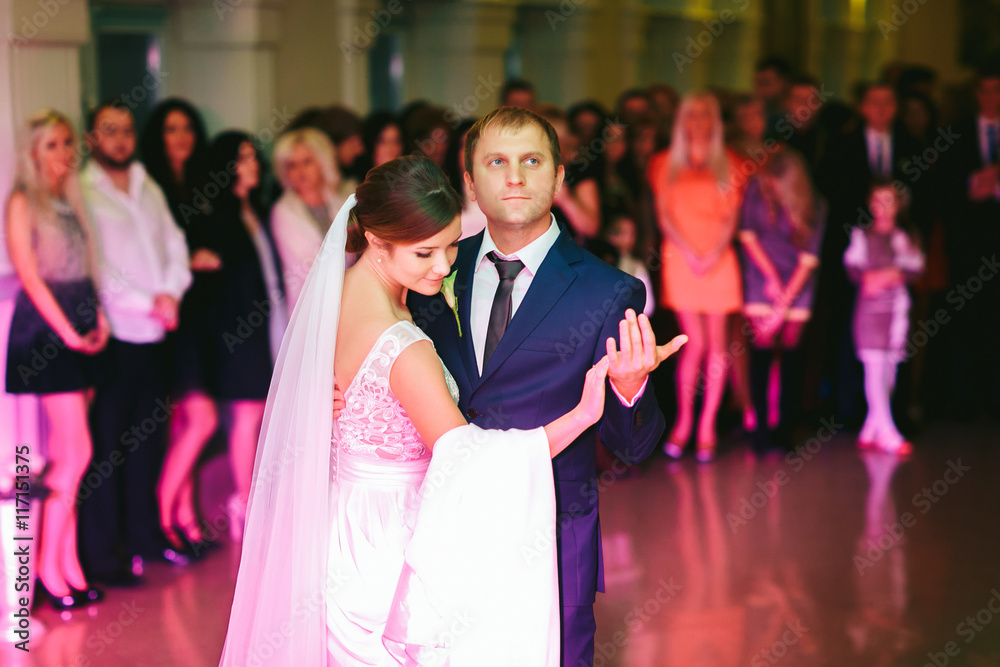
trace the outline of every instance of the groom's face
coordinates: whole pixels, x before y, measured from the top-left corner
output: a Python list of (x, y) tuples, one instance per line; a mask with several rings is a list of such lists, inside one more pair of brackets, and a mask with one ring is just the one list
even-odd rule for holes
[(515, 226), (548, 225), (553, 198), (563, 182), (564, 171), (562, 166), (554, 163), (546, 134), (533, 123), (518, 129), (500, 131), (490, 127), (480, 135), (473, 157), (472, 172), (465, 175), (467, 189), (471, 200), (476, 201), (491, 224)]

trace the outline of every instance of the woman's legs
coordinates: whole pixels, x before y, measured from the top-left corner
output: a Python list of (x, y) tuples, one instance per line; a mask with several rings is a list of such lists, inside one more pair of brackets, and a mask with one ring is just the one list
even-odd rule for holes
[(47, 444), (49, 460), (46, 482), (51, 491), (43, 505), (43, 513), (38, 575), (48, 590), (58, 596), (69, 595), (69, 586), (86, 590), (87, 582), (77, 557), (77, 519), (76, 504), (79, 485), (92, 456), (92, 445), (87, 418), (87, 399), (84, 391), (42, 395), (41, 400), (49, 425)]
[(726, 351), (727, 334), (726, 325), (729, 314), (705, 314), (706, 325), (707, 359), (705, 374), (705, 390), (701, 416), (698, 428), (698, 442), (715, 445), (717, 439), (715, 426), (717, 414), (725, 388), (728, 366)]
[(698, 387), (698, 376), (705, 356), (706, 346), (706, 336), (700, 314), (686, 312), (677, 312), (681, 333), (688, 336), (688, 342), (680, 349), (676, 380), (677, 386), (678, 415), (670, 436), (670, 441), (682, 448), (689, 440), (694, 421), (694, 405)]
[(236, 489), (231, 506), (234, 515), (230, 517), (233, 529), (231, 533), (233, 537), (240, 537), (242, 533), (242, 524), (245, 517), (245, 510), (251, 488), (254, 462), (266, 401), (256, 400), (239, 400), (232, 403), (233, 421), (229, 439), (229, 449), (232, 471)]
[(778, 373), (777, 398), (778, 417), (774, 428), (776, 444), (783, 447), (791, 446), (791, 431), (799, 414), (802, 386), (801, 372), (802, 364), (802, 353), (798, 348), (803, 328), (803, 322), (785, 322), (780, 333), (780, 345), (782, 349)]
[[(757, 415), (761, 414), (762, 418), (766, 418), (766, 414), (758, 412), (751, 396), (748, 354), (734, 355), (734, 362), (730, 371), (729, 381), (736, 398), (736, 402), (742, 411), (743, 425), (745, 430), (749, 432), (755, 431), (757, 422)], [(745, 331), (745, 324), (748, 320), (740, 313), (730, 319), (729, 334), (732, 343), (742, 349), (747, 349), (749, 341)]]
[(171, 430), (173, 437), (165, 459), (158, 486), (161, 528), (176, 547), (180, 547), (173, 527), (176, 521), (182, 529), (190, 530), (189, 537), (194, 541), (199, 541), (200, 529), (191, 531), (190, 526), (196, 524), (197, 516), (193, 501), (193, 471), (198, 458), (218, 426), (218, 415), (214, 400), (202, 393), (194, 391), (180, 400), (175, 413), (177, 422)]

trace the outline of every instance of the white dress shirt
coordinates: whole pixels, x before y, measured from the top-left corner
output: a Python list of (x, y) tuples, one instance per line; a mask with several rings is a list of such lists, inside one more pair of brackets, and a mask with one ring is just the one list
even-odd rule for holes
[[(485, 344), (494, 297), (500, 282), (497, 270), (487, 256), (492, 251), (502, 260), (519, 260), (525, 265), (515, 279), (511, 294), (511, 322), (516, 318), (516, 313), (543, 261), (560, 235), (560, 230), (552, 215), (549, 227), (541, 236), (511, 255), (505, 255), (498, 250), (487, 226), (484, 232), (484, 237), (475, 262), (471, 299), (470, 321), (476, 360), (481, 376), (483, 369)], [(631, 401), (625, 400), (612, 383), (612, 389), (624, 405), (632, 407), (642, 395), (646, 385), (645, 381)]]
[(123, 192), (115, 186), (107, 172), (92, 159), (82, 171), (81, 186), (100, 250), (99, 295), (111, 325), (114, 337), (127, 343), (142, 344), (163, 341), (166, 329), (153, 315), (154, 298), (159, 294), (167, 294), (179, 302), (192, 281), (189, 265), (189, 253), (184, 235), (175, 222), (160, 188), (149, 176), (141, 164), (134, 162), (130, 165), (128, 192)]
[(887, 131), (878, 131), (866, 126), (865, 133), (870, 169), (874, 175), (884, 178), (892, 177), (892, 143), (891, 134)]

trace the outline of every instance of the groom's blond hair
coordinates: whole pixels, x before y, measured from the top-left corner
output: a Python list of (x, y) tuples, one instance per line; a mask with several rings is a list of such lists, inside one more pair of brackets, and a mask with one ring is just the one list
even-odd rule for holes
[(486, 129), (493, 129), (499, 132), (507, 130), (518, 131), (529, 125), (535, 125), (547, 136), (553, 161), (553, 167), (556, 171), (561, 163), (561, 155), (558, 136), (552, 125), (543, 117), (527, 109), (513, 106), (504, 106), (496, 109), (479, 120), (471, 127), (466, 136), (466, 142), (464, 156), (464, 167), (472, 179), (473, 156), (480, 137)]

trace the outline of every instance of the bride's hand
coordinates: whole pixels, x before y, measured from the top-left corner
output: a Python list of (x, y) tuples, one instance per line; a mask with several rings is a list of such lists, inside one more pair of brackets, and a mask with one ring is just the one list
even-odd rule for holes
[(588, 427), (599, 421), (603, 414), (605, 403), (605, 394), (606, 380), (610, 363), (609, 357), (605, 356), (587, 372), (581, 400), (576, 409), (580, 417)]
[(341, 411), (347, 406), (343, 394), (335, 382), (333, 397), (333, 421), (336, 422), (339, 418)]

